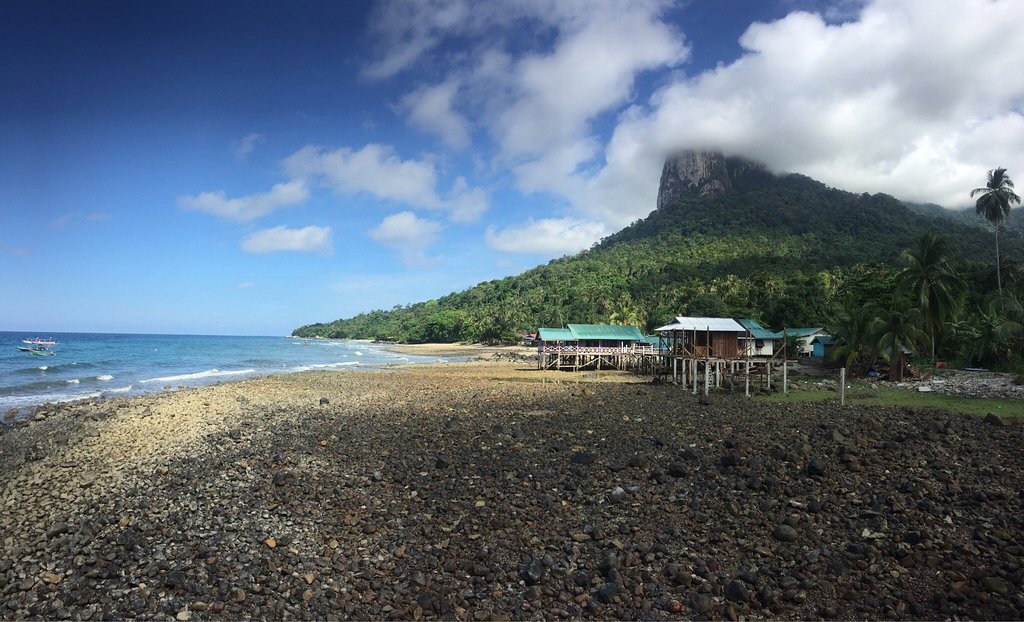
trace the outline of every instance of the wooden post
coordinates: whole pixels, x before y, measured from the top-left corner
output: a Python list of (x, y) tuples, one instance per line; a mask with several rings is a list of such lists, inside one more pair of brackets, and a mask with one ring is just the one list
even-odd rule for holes
[(839, 380), (839, 388), (840, 402), (841, 406), (845, 406), (845, 390), (846, 368), (844, 367), (840, 369)]
[(749, 358), (746, 362), (745, 369), (745, 396), (748, 397), (750, 396), (750, 363)]
[(771, 383), (772, 365), (770, 361), (766, 363), (766, 376), (767, 390), (771, 391)]
[(788, 362), (784, 356), (783, 363), (783, 393), (788, 395), (788, 382), (787, 373), (788, 369), (787, 366)]

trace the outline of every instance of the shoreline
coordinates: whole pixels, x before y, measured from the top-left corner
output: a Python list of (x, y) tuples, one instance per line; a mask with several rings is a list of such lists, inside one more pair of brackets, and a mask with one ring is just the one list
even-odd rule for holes
[(538, 371), (523, 361), (490, 360), (456, 364), (408, 365), (372, 371), (308, 371), (54, 408), (47, 416), (0, 433), (0, 591), (6, 604), (0, 618), (175, 618), (182, 620), (295, 617), (379, 619), (598, 618), (1020, 618), (1024, 471), (1024, 425), (992, 426), (977, 418), (901, 408), (837, 407), (826, 404), (773, 404), (717, 394), (703, 400), (677, 387), (610, 371), (597, 377)]

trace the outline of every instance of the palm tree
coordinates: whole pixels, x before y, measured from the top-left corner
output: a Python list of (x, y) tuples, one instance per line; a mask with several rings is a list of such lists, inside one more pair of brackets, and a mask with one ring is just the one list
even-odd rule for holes
[(903, 259), (906, 266), (898, 276), (899, 287), (910, 292), (912, 297), (916, 299), (931, 341), (931, 358), (934, 365), (936, 358), (935, 346), (936, 335), (956, 311), (957, 305), (956, 295), (965, 285), (955, 273), (951, 263), (953, 248), (946, 239), (928, 232), (921, 239), (917, 249), (904, 252)]
[(842, 361), (843, 365), (853, 373), (864, 371), (865, 367), (871, 364), (875, 357), (875, 344), (872, 339), (873, 327), (877, 320), (876, 309), (872, 304), (859, 304), (851, 295), (847, 293), (838, 310), (832, 332), (836, 342), (831, 355), (833, 361)]
[(614, 304), (609, 319), (610, 324), (634, 326), (641, 329), (645, 322), (642, 311), (637, 303), (628, 292), (622, 294)]
[(920, 327), (921, 323), (921, 316), (919, 310), (911, 306), (908, 300), (904, 296), (896, 295), (889, 307), (882, 309), (874, 324), (877, 348), (890, 362), (889, 379), (893, 381), (902, 381), (904, 368), (904, 349), (915, 350), (914, 345), (924, 334)]
[(999, 227), (1009, 213), (1012, 203), (1020, 203), (1020, 197), (1013, 191), (1014, 185), (1004, 168), (1001, 167), (988, 171), (988, 182), (985, 187), (976, 188), (971, 191), (970, 196), (981, 195), (976, 201), (976, 213), (984, 217), (995, 226), (997, 285), (1000, 294), (1002, 293), (998, 238)]

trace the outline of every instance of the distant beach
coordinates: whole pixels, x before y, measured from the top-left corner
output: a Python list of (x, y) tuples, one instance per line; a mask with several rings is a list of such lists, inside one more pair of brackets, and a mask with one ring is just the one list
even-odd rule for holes
[(776, 404), (720, 394), (699, 398), (680, 388), (621, 373), (581, 374), (536, 371), (528, 362), (495, 360), (393, 367), (374, 372), (314, 371), (36, 409), (31, 419), (0, 428), (0, 586), (6, 619), (174, 618), (178, 620), (261, 618), (441, 619), (944, 618), (1024, 618), (1020, 573), (1024, 527), (1024, 426), (904, 408), (837, 407), (830, 404)]
[(48, 334), (57, 344), (48, 347), (53, 356), (36, 356), (17, 348), (33, 336), (27, 333), (0, 332), (0, 415), (13, 411), (26, 412), (39, 404), (143, 394), (170, 388), (188, 387), (266, 375), (324, 369), (380, 368), (388, 365), (436, 362), (444, 356), (427, 352), (401, 353), (385, 349), (382, 345), (364, 341), (291, 339), (283, 337), (260, 337), (64, 333)]

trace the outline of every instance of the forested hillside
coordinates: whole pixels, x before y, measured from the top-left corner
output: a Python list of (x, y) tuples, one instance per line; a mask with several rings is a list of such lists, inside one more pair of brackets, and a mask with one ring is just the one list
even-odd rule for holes
[[(438, 299), (297, 329), (293, 334), (304, 337), (363, 338), (408, 342), (490, 341), (514, 339), (516, 332), (569, 323), (633, 322), (648, 331), (679, 314), (750, 317), (775, 330), (787, 326), (829, 325), (838, 302), (849, 292), (859, 300), (885, 301), (891, 294), (901, 252), (914, 246), (925, 232), (932, 231), (947, 237), (958, 251), (956, 265), (968, 286), (963, 308), (980, 307), (984, 297), (996, 288), (993, 232), (981, 218), (947, 217), (912, 209), (889, 195), (849, 194), (800, 175), (773, 176), (756, 168), (733, 180), (731, 190), (713, 198), (685, 192), (650, 215), (575, 256), (558, 259), (515, 276), (487, 282)], [(1020, 282), (1024, 248), (1019, 229), (1000, 234), (1004, 283)]]

